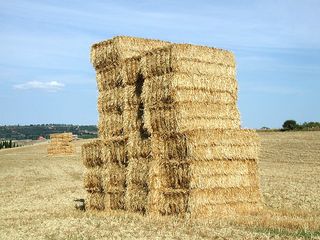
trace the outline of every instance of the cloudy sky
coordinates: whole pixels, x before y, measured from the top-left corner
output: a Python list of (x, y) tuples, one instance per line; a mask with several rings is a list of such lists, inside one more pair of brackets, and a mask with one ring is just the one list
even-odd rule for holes
[(239, 83), (239, 105), (243, 127), (258, 128), (263, 126), (280, 127), (285, 119), (294, 119), (299, 122), (310, 121), (320, 121), (319, 95), (320, 89), (320, 1), (302, 0), (212, 1), (176, 1), (172, 0), (142, 1), (54, 1), (42, 0), (17, 1), (11, 0), (0, 2), (0, 110), (0, 124), (70, 123), (77, 124), (96, 124), (98, 116), (96, 108), (97, 94), (94, 71), (89, 61), (90, 46), (94, 43), (118, 35), (128, 35), (212, 46), (231, 50), (236, 54), (237, 64), (237, 76)]

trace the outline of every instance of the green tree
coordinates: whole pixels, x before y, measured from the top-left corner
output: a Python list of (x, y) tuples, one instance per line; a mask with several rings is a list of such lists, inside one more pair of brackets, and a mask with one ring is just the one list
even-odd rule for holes
[(295, 120), (286, 120), (283, 124), (282, 126), (284, 130), (293, 130), (299, 128), (299, 126)]

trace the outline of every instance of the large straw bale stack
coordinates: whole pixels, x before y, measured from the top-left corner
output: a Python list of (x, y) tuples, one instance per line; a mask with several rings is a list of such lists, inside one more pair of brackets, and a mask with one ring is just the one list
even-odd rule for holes
[(50, 134), (50, 143), (47, 149), (48, 154), (51, 155), (58, 155), (63, 154), (61, 155), (73, 154), (75, 150), (73, 145), (72, 143), (73, 137), (72, 133), (57, 133), (55, 134)]
[(261, 201), (257, 168), (259, 141), (255, 131), (240, 129), (240, 115), (237, 105), (237, 94), (238, 88), (235, 72), (235, 59), (231, 52), (220, 49), (184, 44), (171, 44), (163, 41), (126, 37), (117, 37), (92, 46), (91, 61), (97, 73), (99, 124), (99, 136), (101, 140), (91, 143), (90, 148), (96, 153), (88, 153), (87, 149), (83, 148), (84, 163), (88, 170), (85, 176), (85, 185), (88, 192), (88, 199), (91, 209), (104, 210), (125, 209), (129, 211), (161, 215), (190, 215), (194, 217), (203, 217), (211, 214), (247, 211), (252, 210), (260, 206)]

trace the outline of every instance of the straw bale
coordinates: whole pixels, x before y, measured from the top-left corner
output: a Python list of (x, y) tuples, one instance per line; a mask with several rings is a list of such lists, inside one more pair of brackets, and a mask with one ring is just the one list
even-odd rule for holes
[(100, 92), (102, 92), (117, 88), (122, 87), (124, 86), (123, 77), (123, 67), (121, 66), (117, 66), (115, 67), (108, 68), (106, 69), (104, 68), (96, 71), (96, 80), (99, 93)]
[[(210, 173), (206, 174), (202, 173), (198, 174), (194, 174), (192, 171), (193, 165), (200, 165), (199, 162), (194, 163), (182, 162), (184, 163), (174, 162), (168, 162), (164, 163), (151, 164), (150, 169), (149, 186), (153, 189), (169, 188), (176, 189), (196, 189), (198, 188), (203, 189), (207, 189), (219, 187), (258, 187), (257, 171), (252, 171), (252, 173), (244, 174), (235, 173), (223, 174), (216, 174)], [(237, 161), (229, 161), (229, 165)], [(211, 169), (205, 169), (208, 173)]]
[(215, 160), (226, 159), (233, 160), (258, 159), (258, 155), (260, 143), (257, 135), (254, 131), (239, 129), (230, 129), (226, 130), (222, 129), (215, 129), (211, 130), (207, 129), (201, 129), (177, 134), (173, 133), (169, 134), (159, 134), (155, 133), (152, 135), (151, 142), (152, 154), (157, 158), (166, 160), (171, 159), (178, 160), (176, 159), (203, 160)]
[(82, 148), (81, 153), (83, 164), (88, 168), (96, 167), (98, 166), (102, 166), (104, 161), (103, 161), (102, 157), (101, 150), (102, 145), (101, 140), (95, 140), (88, 143), (82, 145), (81, 150)]
[(141, 132), (140, 131), (138, 132), (132, 133), (128, 135), (127, 147), (128, 155), (129, 158), (149, 158), (151, 155), (151, 138), (143, 136), (141, 136)]
[(201, 160), (218, 160), (222, 159), (237, 160), (243, 160), (248, 159), (246, 160), (258, 159), (259, 147), (257, 146), (200, 146), (195, 148), (190, 151), (190, 155), (194, 157), (194, 159)]
[(131, 158), (128, 165), (127, 172), (127, 183), (139, 185), (146, 187), (147, 187), (149, 179), (149, 167), (151, 160), (151, 158), (143, 158), (139, 157), (141, 158)]
[(143, 52), (148, 51), (152, 49), (164, 46), (171, 44), (163, 41), (147, 39), (130, 37), (124, 36), (118, 36), (109, 40), (100, 42), (92, 45), (90, 57), (92, 63), (96, 70), (112, 66), (118, 65), (126, 59), (132, 57), (141, 55)]
[(149, 185), (149, 164), (152, 158), (144, 158), (138, 157), (140, 158), (130, 158), (127, 170), (127, 176), (126, 203), (127, 210), (135, 212), (140, 212), (145, 213), (147, 205), (147, 198), (149, 190), (148, 183)]
[(165, 188), (170, 189), (189, 189), (190, 185), (190, 168), (188, 162), (160, 162), (155, 159), (150, 163), (149, 178), (149, 185), (150, 189), (161, 189)]
[(125, 192), (123, 191), (120, 191), (116, 192), (108, 192), (105, 194), (104, 201), (105, 209), (108, 210), (124, 210), (125, 208)]
[(111, 163), (106, 164), (105, 169), (104, 167), (101, 171), (102, 181), (103, 188), (105, 192), (111, 192), (116, 190), (119, 191), (124, 191), (126, 186), (126, 169), (127, 168), (122, 165), (118, 165), (120, 164), (109, 162)]
[(116, 112), (121, 115), (123, 111), (124, 105), (124, 88), (115, 88), (110, 90), (106, 90), (100, 93), (98, 97), (98, 111), (100, 114), (104, 114), (108, 115), (111, 112)]
[(143, 77), (141, 72), (141, 68), (140, 64), (141, 56), (137, 56), (135, 57), (129, 58), (124, 61), (123, 68), (123, 76), (124, 84), (127, 86), (135, 86), (137, 82), (139, 82)]
[(137, 212), (146, 213), (147, 206), (148, 202), (148, 193), (149, 193), (148, 189), (140, 185), (137, 185), (133, 183), (129, 183), (127, 188), (125, 196), (125, 201), (126, 209), (129, 211), (133, 212)]
[(68, 141), (72, 141), (73, 140), (73, 136), (72, 133), (68, 132), (70, 133), (67, 132), (65, 133), (58, 133), (50, 134), (50, 139), (56, 139)]
[(73, 154), (75, 150), (73, 146), (69, 146), (57, 145), (51, 146), (49, 145), (47, 149), (47, 153), (50, 155), (71, 154)]
[(84, 175), (84, 186), (88, 193), (89, 192), (103, 192), (103, 185), (101, 172), (101, 168), (97, 168), (91, 168), (87, 169)]
[(162, 190), (150, 190), (148, 197), (148, 205), (147, 212), (152, 215), (183, 215), (187, 212), (188, 206), (189, 196), (189, 192), (186, 190), (178, 190), (164, 189)]
[(199, 188), (200, 189), (220, 188), (241, 187), (249, 187), (258, 186), (257, 178), (256, 176), (257, 172), (250, 174), (231, 174), (227, 175), (223, 174), (217, 175), (192, 175), (190, 182), (190, 188), (195, 189)]
[[(255, 160), (234, 160), (236, 161), (228, 160), (203, 161), (192, 160), (187, 162), (190, 166), (190, 173), (194, 176), (200, 176), (227, 175), (225, 176), (232, 175), (242, 175), (255, 174), (257, 169), (257, 161)], [(184, 164), (184, 162), (177, 163), (176, 161), (172, 161), (174, 165), (175, 164)]]
[(158, 106), (164, 104), (171, 104), (175, 103), (184, 104), (188, 103), (207, 104), (236, 105), (237, 96), (227, 91), (214, 91), (201, 89), (183, 88), (177, 88), (169, 92), (161, 91), (157, 90), (151, 91), (155, 94), (150, 94), (143, 90), (142, 98), (144, 103), (147, 107), (153, 107)]
[(207, 204), (221, 204), (241, 202), (245, 202), (258, 203), (260, 200), (260, 194), (257, 187), (253, 187), (230, 187), (228, 188), (220, 187), (209, 189), (196, 189), (190, 190), (190, 196), (189, 203), (190, 211), (192, 211), (192, 207), (195, 206)]
[(235, 104), (237, 100), (237, 88), (238, 88), (236, 79), (232, 77), (221, 76), (201, 75), (181, 73), (168, 73), (170, 74), (158, 75), (160, 76), (147, 77), (144, 82), (142, 97), (146, 106), (152, 106), (161, 103), (188, 102), (218, 103), (230, 103)]
[(123, 114), (119, 114), (118, 112), (111, 112), (109, 113), (101, 114), (100, 112), (99, 116), (98, 131), (99, 137), (103, 139), (107, 139), (114, 136), (121, 136), (124, 134), (123, 129)]
[(149, 132), (182, 132), (200, 128), (209, 128), (207, 129), (217, 128), (236, 129), (240, 128), (240, 117), (238, 109), (235, 105), (228, 105), (200, 103), (188, 103), (184, 104), (173, 104), (152, 108), (146, 108), (144, 114), (144, 118), (145, 125)]
[(184, 116), (178, 112), (174, 111), (164, 111), (150, 110), (146, 109), (144, 113), (144, 125), (150, 133), (161, 132), (184, 132), (193, 130), (198, 129), (205, 129), (203, 128), (212, 129), (240, 129), (240, 119), (236, 117), (237, 118), (233, 118), (211, 117), (207, 117), (209, 118), (198, 116), (200, 117), (194, 116), (190, 117), (188, 116)]
[(140, 95), (141, 95), (137, 86), (133, 85), (134, 86), (125, 86), (123, 92), (122, 98), (124, 99), (124, 103), (126, 108), (129, 108), (137, 106), (141, 103), (141, 99)]
[(129, 108), (125, 108), (123, 114), (123, 123), (124, 133), (127, 135), (133, 132), (138, 132), (143, 124), (143, 120), (140, 116), (140, 107), (142, 106), (137, 105)]
[(191, 218), (195, 218), (214, 217), (219, 217), (223, 215), (228, 215), (241, 214), (245, 213), (247, 214), (252, 212), (253, 213), (258, 211), (262, 209), (262, 205), (258, 203), (244, 202), (237, 202), (233, 203), (213, 204), (207, 204), (199, 205), (195, 207), (193, 207), (191, 212), (190, 215)]
[(104, 210), (104, 193), (96, 192), (92, 192), (94, 193), (87, 193), (86, 206), (89, 210)]
[(121, 137), (115, 137), (102, 141), (103, 145), (101, 150), (102, 158), (106, 160), (106, 166), (110, 163), (119, 164), (117, 165), (123, 166), (127, 166), (128, 162), (127, 149), (126, 147), (127, 143), (127, 138)]
[(194, 73), (198, 73), (216, 76), (224, 76), (235, 77), (235, 61), (233, 53), (225, 50), (200, 46), (196, 46), (188, 44), (173, 44), (166, 47), (153, 50), (148, 52), (141, 58), (143, 75), (147, 77), (166, 74), (171, 72)]
[(70, 144), (68, 143), (72, 142), (67, 139), (59, 138), (52, 138), (51, 140), (50, 138), (50, 143), (52, 144), (61, 145), (66, 144)]
[(164, 114), (169, 115), (169, 112), (173, 112), (177, 116), (176, 118), (186, 119), (187, 118), (202, 118), (213, 119), (222, 118), (229, 119), (227, 118), (234, 119), (240, 119), (239, 111), (236, 105), (232, 104), (214, 104), (204, 103), (191, 102), (187, 103), (163, 104), (152, 107), (149, 107), (148, 110), (152, 116), (159, 114)]

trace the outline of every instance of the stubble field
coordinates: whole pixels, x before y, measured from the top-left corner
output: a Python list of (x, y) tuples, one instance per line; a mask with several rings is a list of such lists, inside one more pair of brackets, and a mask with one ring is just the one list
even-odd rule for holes
[(262, 145), (259, 167), (261, 186), (265, 204), (265, 210), (245, 216), (218, 217), (214, 219), (195, 220), (170, 217), (158, 219), (120, 212), (110, 213), (93, 213), (77, 211), (74, 207), (73, 198), (85, 198), (85, 192), (82, 186), (82, 174), (84, 170), (80, 157), (80, 147), (85, 141), (76, 141), (77, 154), (67, 157), (51, 157), (46, 154), (47, 144), (42, 144), (0, 151), (0, 239), (302, 239), (306, 238), (315, 239), (320, 239), (320, 132), (273, 132), (271, 133), (260, 133)]

